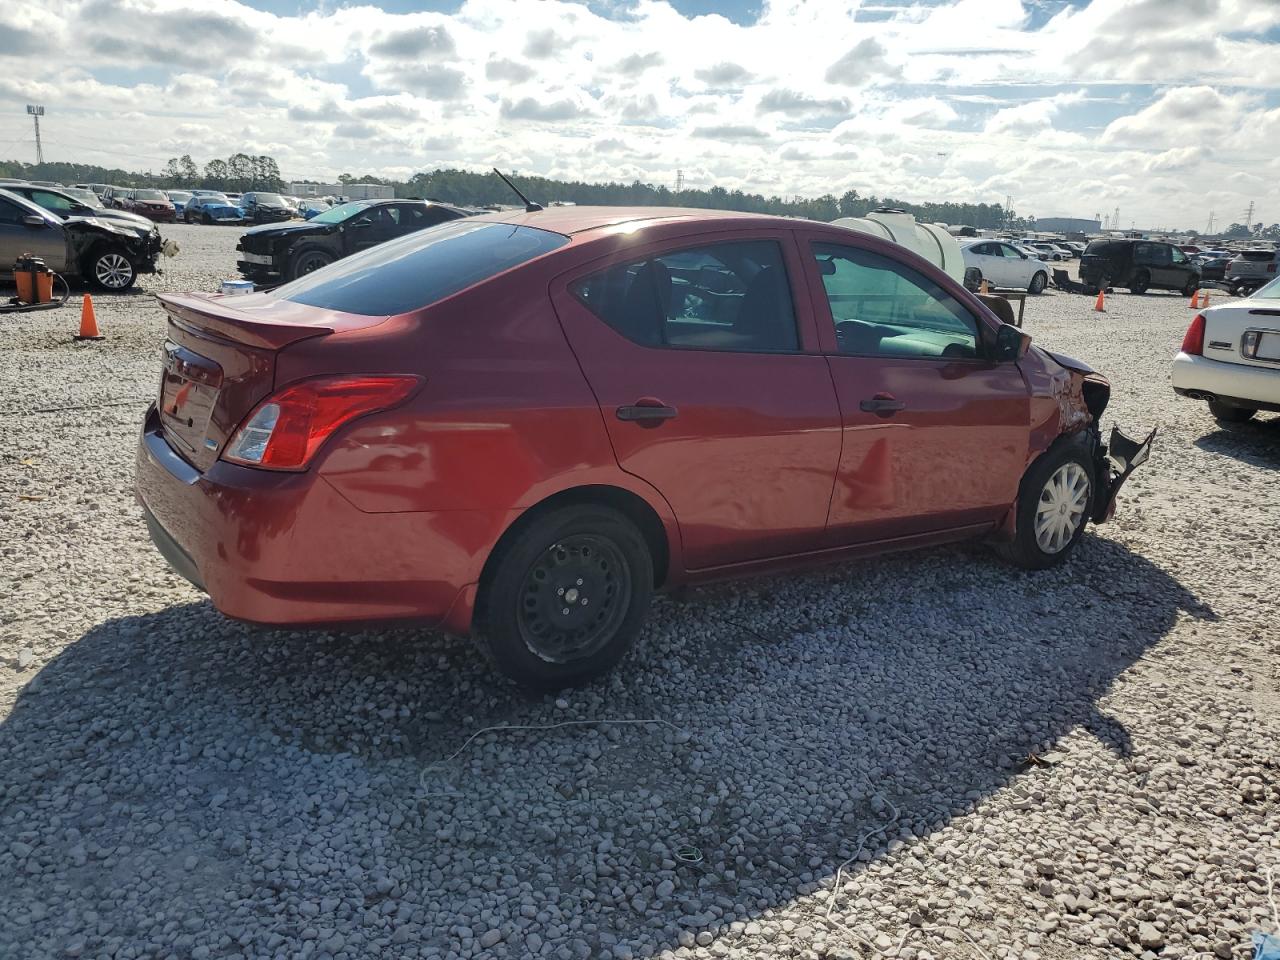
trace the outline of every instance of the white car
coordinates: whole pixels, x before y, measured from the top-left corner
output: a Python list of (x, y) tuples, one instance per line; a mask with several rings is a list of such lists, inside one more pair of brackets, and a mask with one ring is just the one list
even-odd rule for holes
[(1173, 364), (1172, 383), (1176, 394), (1193, 399), (1207, 401), (1210, 412), (1220, 421), (1238, 423), (1248, 421), (1260, 410), (1280, 412), (1280, 278), (1257, 290), (1253, 296), (1208, 308), (1193, 319)]
[(990, 285), (999, 288), (1024, 289), (1033, 294), (1040, 294), (1048, 284), (1049, 276), (1044, 261), (1023, 252), (1009, 242), (979, 238), (962, 241), (960, 245), (966, 270), (975, 269), (980, 273), (978, 280), (986, 279)]

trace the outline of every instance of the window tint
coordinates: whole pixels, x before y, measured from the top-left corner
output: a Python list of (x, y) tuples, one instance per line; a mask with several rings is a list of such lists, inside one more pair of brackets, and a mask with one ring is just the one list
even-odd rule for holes
[(398, 314), (424, 307), (506, 270), (553, 251), (569, 242), (568, 237), (536, 228), (464, 219), (430, 230), (418, 231), (383, 243), (277, 288), (272, 294), (298, 303), (369, 316)]
[(970, 248), (974, 254), (985, 256), (994, 256), (999, 255), (993, 244), (977, 244)]
[(70, 211), (74, 205), (73, 201), (66, 197), (46, 191), (34, 191), (30, 198), (35, 202), (46, 209), (63, 212)]
[(737, 351), (787, 352), (800, 349), (790, 291), (780, 248), (774, 241), (745, 241), (719, 243), (667, 253), (611, 267), (573, 284), (573, 293), (597, 316), (620, 334), (642, 345)]
[(819, 243), (812, 245), (829, 300), (840, 353), (849, 355), (944, 359), (977, 358), (978, 352), (978, 327), (975, 317), (936, 283), (916, 271), (889, 258), (856, 248)]
[(1119, 255), (1122, 252), (1125, 245), (1121, 242), (1104, 240), (1096, 240), (1090, 242), (1086, 248), (1084, 255), (1089, 256), (1111, 257)]
[(22, 223), (24, 217), (28, 215), (28, 211), (11, 202), (4, 198), (0, 198), (0, 223), (18, 224)]
[(1024, 255), (1011, 246), (1004, 244), (999, 245), (1001, 253), (1005, 258), (1016, 259), (1024, 259)]

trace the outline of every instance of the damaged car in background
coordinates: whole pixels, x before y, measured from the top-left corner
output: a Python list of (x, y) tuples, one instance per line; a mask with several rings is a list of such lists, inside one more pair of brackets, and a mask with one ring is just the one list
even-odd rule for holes
[(1039, 348), (951, 277), (902, 246), (839, 226), (723, 211), (527, 206), (523, 209), (463, 218), (381, 243), (264, 293), (160, 295), (169, 322), (163, 376), (138, 440), (136, 490), (153, 541), (175, 570), (204, 590), (224, 615), (289, 627), (410, 620), (475, 638), (500, 669), (526, 687), (546, 690), (582, 682), (615, 666), (639, 635), (655, 589), (977, 538), (1018, 566), (1039, 571), (1067, 561), (1090, 523), (1107, 521), (1126, 477), (1148, 457), (1155, 431), (1140, 442), (1099, 428), (1112, 388), (1088, 364)]
[(28, 253), (40, 259), (53, 271), (66, 277), (80, 277), (107, 291), (123, 291), (133, 286), (139, 273), (155, 273), (157, 256), (161, 253), (162, 242), (158, 233), (141, 234), (131, 225), (94, 217), (70, 217), (64, 220), (16, 193), (0, 188), (0, 270), (8, 272), (20, 257)]

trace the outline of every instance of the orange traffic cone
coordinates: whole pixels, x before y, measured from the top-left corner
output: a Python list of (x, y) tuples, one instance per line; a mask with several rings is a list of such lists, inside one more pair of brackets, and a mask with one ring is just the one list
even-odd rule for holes
[(1200, 291), (1198, 288), (1194, 291), (1188, 306), (1192, 309), (1199, 309), (1200, 305)]
[(1094, 310), (1097, 312), (1105, 312), (1105, 293), (1103, 289), (1100, 289), (1095, 302)]
[(73, 339), (80, 340), (101, 340), (105, 337), (99, 332), (91, 296), (85, 293), (82, 303), (82, 314), (79, 334)]
[(983, 278), (980, 284), (980, 291), (979, 291), (981, 295), (989, 295), (990, 291), (989, 283), (987, 279)]
[(1200, 305), (1200, 309), (1205, 309), (1209, 307), (1209, 293), (1207, 290), (1203, 292), (1203, 296)]

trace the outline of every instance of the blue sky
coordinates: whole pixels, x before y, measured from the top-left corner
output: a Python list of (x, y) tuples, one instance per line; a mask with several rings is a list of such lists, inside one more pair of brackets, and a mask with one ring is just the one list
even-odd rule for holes
[(272, 154), (291, 178), (323, 178), (346, 172), (403, 176), (434, 166), (505, 167), (576, 179), (619, 179), (723, 186), (784, 195), (859, 192), (910, 200), (1004, 201), (1035, 215), (1087, 215), (1121, 206), (1123, 219), (1174, 225), (1237, 218), (1252, 199), (1262, 215), (1279, 221), (1280, 4), (1255, 0), (446, 0), (389, 0), (367, 4), (304, 0), (30, 0), (0, 7), (0, 156), (29, 159), (34, 150), (24, 104), (45, 103), (45, 155), (157, 168), (170, 156), (190, 153), (199, 163), (238, 151)]

